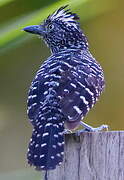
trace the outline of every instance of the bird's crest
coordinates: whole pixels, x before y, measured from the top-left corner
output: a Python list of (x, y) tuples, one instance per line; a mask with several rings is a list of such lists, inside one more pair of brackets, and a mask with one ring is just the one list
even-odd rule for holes
[(75, 20), (79, 20), (79, 18), (77, 14), (71, 12), (70, 9), (67, 9), (65, 10), (66, 7), (68, 7), (68, 5), (64, 6), (61, 7), (52, 14), (48, 16), (49, 17), (45, 20), (48, 21), (52, 21), (56, 20), (61, 21), (64, 23), (65, 23), (69, 26), (73, 25), (74, 26), (76, 27), (77, 21)]

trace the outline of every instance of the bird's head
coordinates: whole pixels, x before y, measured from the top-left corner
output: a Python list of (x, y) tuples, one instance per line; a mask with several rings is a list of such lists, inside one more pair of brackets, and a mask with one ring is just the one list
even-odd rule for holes
[(64, 9), (68, 6), (64, 6), (55, 11), (53, 14), (49, 15), (45, 21), (42, 24), (38, 25), (34, 25), (25, 27), (23, 30), (30, 33), (36, 34), (42, 37), (48, 45), (53, 53), (55, 53), (62, 50), (67, 49), (75, 48), (88, 49), (88, 43), (86, 38), (79, 26), (79, 23), (76, 21), (80, 18), (74, 13), (70, 12), (70, 10), (68, 9)]

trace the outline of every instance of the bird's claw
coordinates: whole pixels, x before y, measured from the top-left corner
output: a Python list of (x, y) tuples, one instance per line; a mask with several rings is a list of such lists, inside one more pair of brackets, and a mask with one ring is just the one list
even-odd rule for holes
[[(108, 125), (101, 125), (100, 127), (94, 128), (91, 126), (87, 125), (87, 127), (85, 126), (85, 128), (84, 129), (78, 130), (76, 133), (77, 136), (80, 136), (81, 133), (83, 133), (83, 132), (99, 132), (99, 131), (103, 131), (104, 130), (108, 131), (109, 126)], [(86, 125), (86, 124), (85, 124)]]
[(64, 134), (71, 134), (74, 133), (70, 130), (69, 129), (65, 129), (64, 132)]

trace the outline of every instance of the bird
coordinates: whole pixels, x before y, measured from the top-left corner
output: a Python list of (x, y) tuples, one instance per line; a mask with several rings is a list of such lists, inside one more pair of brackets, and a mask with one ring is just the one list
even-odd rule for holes
[(105, 129), (109, 126), (103, 125), (97, 128), (94, 128), (88, 124), (84, 123), (83, 119), (93, 107), (99, 98), (105, 88), (105, 82), (103, 69), (90, 52), (88, 41), (83, 31), (80, 27), (79, 20), (79, 16), (68, 9), (67, 5), (59, 8), (51, 14), (39, 25), (33, 25), (23, 28), (23, 31), (38, 35), (43, 39), (51, 51), (51, 55), (41, 65), (34, 78), (29, 89), (27, 104), (27, 111), (28, 117), (33, 127), (32, 136), (30, 140), (27, 155), (28, 163), (33, 166), (38, 170), (44, 171), (53, 170), (63, 162), (64, 155), (65, 133), (77, 129), (81, 124), (84, 128), (83, 131), (97, 131)]

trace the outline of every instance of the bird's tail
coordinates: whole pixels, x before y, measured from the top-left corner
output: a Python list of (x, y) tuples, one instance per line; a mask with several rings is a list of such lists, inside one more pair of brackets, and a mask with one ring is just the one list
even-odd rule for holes
[(31, 140), (30, 141), (27, 155), (28, 163), (31, 165), (35, 166), (37, 170), (46, 170), (55, 169), (56, 167), (56, 165), (58, 165), (63, 161), (64, 149), (64, 134), (63, 136), (64, 128), (64, 122), (59, 122), (58, 124), (50, 122), (47, 122), (47, 123), (40, 125), (39, 126), (34, 128)]

